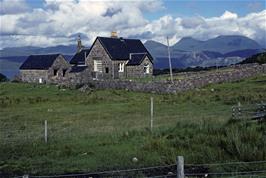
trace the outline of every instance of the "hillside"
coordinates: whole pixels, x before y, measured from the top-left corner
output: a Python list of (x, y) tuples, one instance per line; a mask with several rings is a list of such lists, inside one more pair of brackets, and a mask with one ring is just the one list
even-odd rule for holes
[(266, 52), (262, 53), (260, 53), (252, 56), (246, 59), (239, 64), (254, 63), (265, 64), (266, 62)]
[[(61, 89), (55, 86), (14, 83), (6, 83), (0, 84), (0, 105), (1, 109), (0, 116), (0, 175), (7, 177), (21, 176), (26, 173), (32, 175), (49, 175), (123, 169), (162, 165), (174, 164), (178, 155), (184, 155), (186, 164), (238, 161), (254, 161), (265, 160), (266, 148), (264, 143), (265, 135), (265, 124), (235, 124), (228, 122), (231, 117), (231, 107), (239, 102), (243, 105), (261, 102), (262, 98), (266, 98), (265, 75), (253, 79), (249, 79), (238, 82), (215, 85), (211, 85), (202, 89), (175, 95), (161, 95), (138, 93), (123, 91), (106, 90), (90, 91), (83, 93), (77, 90)], [(150, 124), (150, 96), (154, 96), (154, 129), (152, 134), (149, 130)], [(244, 166), (242, 167), (221, 167), (217, 170), (223, 172), (230, 171), (248, 171), (251, 167)], [(48, 144), (44, 143), (43, 135), (45, 119), (48, 123)], [(131, 161), (134, 157), (138, 158), (137, 162)], [(259, 168), (257, 164), (253, 168)]]
[(229, 52), (242, 50), (249, 49), (261, 49), (262, 47), (255, 41), (251, 39), (244, 36), (230, 35), (226, 36), (219, 36), (215, 38), (204, 41), (197, 40), (190, 37), (183, 38), (173, 46), (173, 49), (177, 49), (187, 51), (201, 51), (206, 50), (223, 53), (227, 53)]
[[(204, 41), (202, 41), (188, 37), (183, 38), (174, 45), (170, 47), (170, 49), (172, 60), (172, 64), (173, 68), (183, 68), (199, 66), (201, 67), (220, 66), (225, 66), (241, 62), (244, 59), (258, 53), (263, 52), (262, 48), (257, 42), (253, 40), (243, 36), (230, 35), (228, 36), (219, 36), (215, 38)], [(155, 59), (155, 69), (162, 69), (169, 68), (168, 59), (167, 46), (157, 42), (152, 41), (148, 41), (144, 44), (151, 53)]]
[(76, 45), (57, 45), (59, 46), (45, 47), (35, 47), (31, 46), (19, 47), (10, 47), (0, 50), (0, 57), (18, 56), (27, 56), (35, 54), (42, 54), (57, 53), (61, 53), (67, 55), (73, 55), (76, 51)]

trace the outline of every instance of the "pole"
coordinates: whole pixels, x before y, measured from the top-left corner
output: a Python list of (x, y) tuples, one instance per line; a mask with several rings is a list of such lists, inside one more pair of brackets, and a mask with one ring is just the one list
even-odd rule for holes
[(47, 120), (45, 120), (45, 128), (44, 133), (45, 143), (47, 143), (47, 135), (48, 137), (47, 128)]
[(150, 107), (151, 111), (150, 109), (150, 112), (151, 117), (150, 128), (152, 132), (153, 126), (153, 108), (154, 110), (153, 103), (153, 97), (151, 97), (150, 100), (151, 100)]
[(172, 68), (171, 60), (170, 51), (169, 40), (167, 35), (167, 39), (168, 51), (169, 65), (170, 75), (171, 83), (173, 83), (173, 79)]
[(182, 156), (177, 156), (177, 178), (184, 178), (184, 157)]

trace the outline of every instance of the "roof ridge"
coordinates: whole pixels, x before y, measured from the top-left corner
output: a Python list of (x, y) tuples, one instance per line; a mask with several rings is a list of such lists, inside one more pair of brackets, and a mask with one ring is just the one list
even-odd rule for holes
[(47, 56), (50, 55), (48, 56), (56, 55), (54, 56), (63, 55), (60, 53), (49, 53), (51, 54), (47, 53), (49, 54), (32, 54), (29, 56)]

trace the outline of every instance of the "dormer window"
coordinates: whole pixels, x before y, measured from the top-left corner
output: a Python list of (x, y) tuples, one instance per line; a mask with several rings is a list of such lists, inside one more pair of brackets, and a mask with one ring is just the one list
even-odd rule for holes
[(119, 68), (118, 72), (124, 72), (124, 63), (119, 63)]

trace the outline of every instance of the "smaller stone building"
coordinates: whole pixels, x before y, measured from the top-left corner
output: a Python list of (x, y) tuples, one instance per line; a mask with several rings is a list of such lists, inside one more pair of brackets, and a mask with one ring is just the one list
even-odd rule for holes
[(46, 55), (30, 55), (26, 60), (21, 66), (20, 68), (20, 72), (21, 80), (25, 82), (44, 83), (51, 83), (63, 80), (67, 77), (67, 73), (68, 73), (70, 69), (70, 65), (61, 54), (48, 54)]

